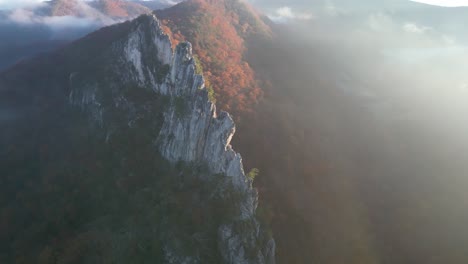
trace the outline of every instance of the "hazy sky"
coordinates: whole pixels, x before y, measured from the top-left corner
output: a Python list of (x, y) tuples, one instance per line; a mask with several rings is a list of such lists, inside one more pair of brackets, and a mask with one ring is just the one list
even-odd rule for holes
[(365, 8), (378, 6), (387, 7), (395, 7), (408, 5), (408, 2), (418, 2), (432, 5), (453, 7), (460, 6), (468, 6), (468, 0), (361, 0), (357, 1), (341, 0), (251, 0), (251, 2), (266, 6), (290, 5), (299, 6), (315, 6), (320, 5), (335, 4), (341, 6), (351, 7), (358, 8)]
[(440, 6), (451, 7), (468, 6), (468, 1), (466, 0), (412, 0), (415, 2), (419, 2), (434, 5)]
[(386, 11), (412, 9), (412, 10), (425, 8), (429, 5), (447, 7), (457, 7), (468, 6), (468, 0), (361, 0), (357, 1), (343, 0), (248, 0), (252, 3), (266, 12), (274, 13), (278, 11), (281, 14), (289, 18), (297, 16), (302, 17), (306, 14), (314, 15), (323, 11), (334, 12), (357, 12), (380, 11)]

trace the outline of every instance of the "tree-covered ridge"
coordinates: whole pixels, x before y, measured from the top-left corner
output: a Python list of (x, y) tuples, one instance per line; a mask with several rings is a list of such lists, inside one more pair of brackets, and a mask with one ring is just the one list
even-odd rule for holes
[(168, 9), (157, 11), (158, 18), (162, 20), (163, 26), (171, 36), (174, 43), (187, 40), (191, 42), (195, 53), (199, 58), (204, 70), (204, 75), (207, 80), (207, 86), (212, 86), (217, 96), (218, 105), (224, 110), (236, 113), (250, 112), (264, 94), (257, 80), (254, 72), (244, 57), (246, 50), (245, 38), (256, 34), (269, 35), (269, 30), (258, 15), (244, 2), (236, 0), (217, 1), (199, 0), (186, 1)]

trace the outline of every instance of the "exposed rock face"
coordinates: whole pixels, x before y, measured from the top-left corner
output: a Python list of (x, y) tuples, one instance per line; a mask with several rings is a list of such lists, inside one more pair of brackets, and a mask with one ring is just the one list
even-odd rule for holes
[[(147, 89), (167, 97), (170, 102), (164, 111), (162, 125), (158, 135), (154, 140), (156, 147), (165, 158), (174, 163), (180, 161), (197, 164), (205, 164), (212, 174), (221, 174), (231, 179), (232, 186), (241, 196), (233, 207), (238, 207), (237, 213), (230, 222), (218, 227), (218, 249), (225, 263), (274, 263), (275, 240), (265, 241), (262, 237), (262, 231), (259, 223), (255, 217), (258, 195), (245, 175), (243, 169), (241, 156), (232, 149), (230, 143), (235, 131), (235, 125), (230, 115), (224, 112), (217, 114), (215, 105), (209, 100), (202, 75), (196, 75), (195, 64), (190, 43), (180, 43), (174, 52), (169, 37), (163, 32), (156, 17), (152, 15), (144, 15), (132, 22), (128, 35), (111, 44), (112, 48), (102, 55), (109, 59), (107, 71), (114, 72), (115, 78), (107, 82), (114, 105), (125, 109), (128, 126), (139, 116), (127, 102), (121, 87), (133, 87), (130, 89)], [(70, 102), (88, 112), (94, 121), (100, 126), (108, 129), (107, 133), (111, 134), (113, 130), (106, 125), (106, 107), (99, 95), (99, 85), (85, 78), (80, 78), (80, 73), (70, 74)], [(167, 245), (165, 251), (167, 263), (200, 263), (195, 256), (179, 256)]]
[(169, 93), (174, 97), (180, 98), (188, 107), (185, 112), (178, 116), (175, 104), (165, 115), (165, 121), (160, 136), (166, 140), (162, 140), (161, 151), (164, 156), (173, 161), (182, 160), (186, 161), (207, 162), (212, 172), (224, 174), (233, 177), (236, 187), (246, 191), (247, 181), (242, 168), (240, 155), (233, 151), (230, 142), (235, 131), (235, 126), (230, 114), (223, 112), (217, 117), (215, 105), (210, 102), (206, 93), (202, 76), (195, 74), (195, 67), (191, 55), (191, 46), (188, 42), (178, 46), (176, 51), (172, 68)]

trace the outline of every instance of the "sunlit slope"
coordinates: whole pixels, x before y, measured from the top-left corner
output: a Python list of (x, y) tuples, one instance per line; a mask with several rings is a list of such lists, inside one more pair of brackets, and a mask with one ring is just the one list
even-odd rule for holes
[(246, 39), (255, 36), (268, 36), (271, 32), (259, 15), (245, 2), (237, 0), (210, 1), (206, 0), (188, 0), (168, 9), (156, 11), (157, 16), (161, 19), (175, 41), (188, 40), (193, 44), (193, 48), (204, 70), (208, 85), (213, 88), (220, 107), (225, 110), (231, 110), (235, 113), (248, 112), (252, 110), (262, 97), (263, 92), (258, 78), (245, 57), (246, 48)]

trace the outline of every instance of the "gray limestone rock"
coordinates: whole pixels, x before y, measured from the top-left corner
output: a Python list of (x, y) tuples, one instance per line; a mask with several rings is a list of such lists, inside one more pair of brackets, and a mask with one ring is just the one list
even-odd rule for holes
[[(263, 241), (261, 227), (255, 216), (257, 206), (258, 194), (244, 173), (241, 156), (234, 151), (230, 143), (236, 129), (232, 117), (226, 112), (217, 113), (216, 107), (209, 99), (205, 86), (203, 76), (196, 74), (195, 63), (192, 54), (192, 47), (190, 43), (181, 43), (173, 50), (169, 37), (163, 32), (155, 15), (144, 15), (131, 22), (130, 31), (127, 36), (115, 42), (107, 54), (103, 54), (109, 62), (108, 71), (113, 72), (116, 78), (105, 83), (110, 90), (114, 107), (126, 109), (129, 127), (137, 116), (123, 94), (123, 87), (134, 89), (145, 89), (168, 97), (169, 103), (164, 111), (162, 125), (158, 136), (154, 140), (156, 148), (165, 158), (174, 163), (181, 161), (197, 164), (206, 164), (211, 174), (221, 174), (231, 179), (232, 185), (241, 196), (238, 202), (232, 206), (238, 207), (239, 214), (233, 217), (232, 222), (218, 227), (218, 247), (225, 263), (236, 264), (247, 263), (274, 263), (275, 240)], [(75, 73), (70, 76), (71, 87), (69, 101), (92, 114), (94, 120), (102, 126), (107, 122), (103, 116), (105, 106), (96, 94), (99, 85), (86, 80), (79, 80), (80, 73)], [(169, 248), (165, 248), (168, 263), (198, 263), (195, 257), (178, 256)]]

